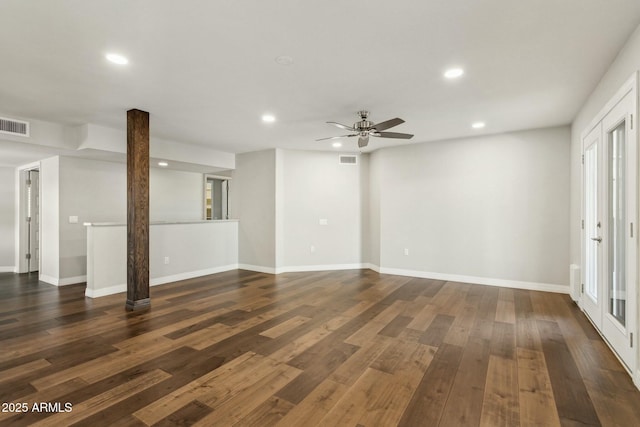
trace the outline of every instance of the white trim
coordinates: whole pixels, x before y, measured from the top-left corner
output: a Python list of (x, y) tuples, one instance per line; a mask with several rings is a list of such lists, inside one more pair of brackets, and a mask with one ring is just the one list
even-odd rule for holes
[(55, 278), (54, 277), (42, 274), (39, 274), (39, 281), (40, 281), (56, 286), (58, 286), (59, 279)]
[(76, 284), (84, 283), (87, 281), (87, 277), (88, 276), (84, 275), (82, 276), (78, 276), (66, 278), (59, 279), (57, 285), (60, 286), (64, 286)]
[(295, 266), (291, 266), (276, 268), (276, 274), (284, 273), (297, 272), (329, 271), (347, 270), (356, 269), (360, 269), (367, 268), (366, 265), (368, 264), (358, 263), (352, 264), (344, 264), (322, 265), (311, 265)]
[(55, 278), (51, 276), (40, 274), (39, 276), (39, 280), (52, 285), (57, 286), (64, 286), (76, 284), (85, 283), (87, 279), (87, 275), (58, 279), (60, 278)]
[(439, 273), (411, 270), (381, 267), (379, 273), (421, 278), (425, 278), (448, 281), (494, 286), (518, 289), (521, 289), (569, 294), (570, 290), (569, 286), (564, 285), (501, 279), (481, 277)]
[(570, 287), (565, 285), (490, 278), (474, 276), (469, 276), (449, 274), (381, 267), (370, 263), (358, 263), (355, 264), (313, 265), (309, 266), (291, 266), (275, 268), (245, 264), (238, 264), (238, 268), (246, 270), (270, 274), (276, 274), (295, 272), (330, 271), (357, 269), (369, 269), (378, 273), (385, 274), (459, 282), (501, 287), (570, 294)]
[(126, 284), (122, 284), (104, 288), (94, 290), (87, 287), (85, 291), (85, 296), (91, 298), (95, 298), (114, 294), (126, 292), (127, 288)]
[(14, 273), (15, 271), (15, 266), (0, 266), (0, 273), (4, 273), (9, 272)]
[[(150, 286), (154, 286), (232, 270), (239, 269), (277, 275), (282, 273), (322, 271), (332, 271), (358, 269), (368, 269), (385, 274), (459, 282), (492, 286), (569, 294), (570, 288), (564, 285), (521, 281), (471, 276), (447, 274), (381, 267), (368, 263), (357, 263), (353, 264), (314, 265), (300, 266), (292, 266), (276, 268), (246, 264), (234, 264), (178, 274), (151, 279)], [(85, 296), (92, 298), (118, 293), (126, 292), (126, 283), (96, 290), (87, 288)], [(54, 279), (47, 276), (41, 276), (40, 280), (51, 284), (58, 285)], [(72, 279), (62, 279), (67, 281)]]
[[(590, 121), (588, 126), (582, 131), (581, 140), (583, 140), (604, 118), (608, 113), (611, 110), (631, 91), (635, 90), (637, 83), (638, 75), (638, 71), (634, 71), (631, 76), (624, 83), (620, 88), (610, 99), (594, 118)], [(635, 129), (635, 122), (634, 127)]]
[[(154, 278), (150, 280), (150, 286), (155, 286), (164, 284), (218, 273), (238, 269), (239, 267), (236, 263), (224, 266), (216, 267), (188, 272)], [(86, 288), (85, 292), (85, 296), (91, 298), (95, 298), (113, 294), (121, 293), (127, 291), (127, 284), (120, 284), (104, 288), (96, 289)]]
[(296, 272), (332, 271), (359, 269), (371, 269), (376, 271), (377, 266), (373, 266), (372, 264), (364, 263), (356, 263), (352, 264), (343, 264), (321, 265), (312, 265), (294, 266), (278, 267), (278, 268), (245, 264), (238, 264), (238, 268), (240, 269), (276, 275), (278, 274)]
[(166, 276), (150, 279), (150, 286), (154, 286), (198, 277), (233, 270), (238, 268), (238, 264), (232, 264), (228, 265), (215, 267), (199, 270), (187, 272)]
[(269, 274), (277, 274), (275, 268), (271, 267), (261, 266), (246, 264), (238, 264), (238, 269), (252, 271)]
[(369, 269), (378, 273), (380, 273), (380, 267), (377, 265), (369, 263), (365, 263), (364, 265), (363, 263), (363, 268), (365, 268)]

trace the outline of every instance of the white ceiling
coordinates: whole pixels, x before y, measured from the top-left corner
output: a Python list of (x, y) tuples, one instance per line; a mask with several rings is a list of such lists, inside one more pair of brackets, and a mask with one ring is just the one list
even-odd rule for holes
[[(332, 149), (329, 142), (314, 142), (318, 138), (345, 133), (325, 123), (330, 120), (352, 125), (358, 109), (369, 109), (374, 123), (399, 116), (407, 122), (391, 130), (416, 134), (412, 141), (372, 139), (369, 150), (400, 143), (414, 143), (479, 134), (569, 124), (633, 30), (640, 24), (640, 0), (464, 0), (430, 1), (335, 0), (313, 1), (287, 0), (258, 1), (156, 0), (1, 0), (0, 11), (0, 113), (72, 125), (92, 123), (124, 129), (127, 109), (137, 108), (151, 112), (151, 135), (237, 153), (274, 147), (306, 149)], [(444, 80), (442, 72), (450, 66), (462, 66), (467, 73), (457, 81)], [(107, 51), (127, 55), (131, 64), (121, 67), (105, 61)], [(266, 126), (260, 118), (267, 111), (277, 116), (277, 122)], [(274, 61), (280, 55), (292, 56), (294, 63), (283, 67)], [(485, 130), (471, 130), (470, 124), (478, 119), (488, 122)], [(343, 150), (357, 150), (354, 138), (344, 141)], [(9, 145), (0, 145), (0, 156), (9, 149)]]

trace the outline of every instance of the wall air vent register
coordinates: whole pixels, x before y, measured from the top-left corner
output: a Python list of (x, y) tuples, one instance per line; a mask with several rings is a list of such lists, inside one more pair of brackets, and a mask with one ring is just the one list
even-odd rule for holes
[(357, 163), (357, 156), (355, 155), (340, 155), (339, 158), (339, 163), (342, 165), (356, 165)]
[(6, 118), (0, 117), (0, 133), (18, 136), (29, 137), (29, 122)]

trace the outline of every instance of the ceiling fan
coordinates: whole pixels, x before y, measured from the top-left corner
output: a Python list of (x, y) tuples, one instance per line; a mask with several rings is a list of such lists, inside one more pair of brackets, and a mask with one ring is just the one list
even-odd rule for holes
[(355, 123), (351, 126), (344, 125), (336, 122), (326, 122), (343, 129), (353, 132), (353, 134), (317, 139), (317, 141), (327, 140), (358, 136), (358, 147), (362, 148), (367, 146), (369, 141), (369, 136), (386, 138), (409, 139), (415, 136), (411, 134), (392, 132), (382, 132), (385, 130), (404, 123), (404, 120), (397, 118), (392, 119), (376, 124), (368, 119), (369, 111), (362, 110), (357, 112), (361, 120)]

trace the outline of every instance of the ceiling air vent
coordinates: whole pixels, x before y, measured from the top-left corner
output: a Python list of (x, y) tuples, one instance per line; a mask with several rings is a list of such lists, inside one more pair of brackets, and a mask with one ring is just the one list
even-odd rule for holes
[(339, 163), (342, 165), (356, 165), (357, 163), (357, 156), (355, 155), (340, 155), (339, 158)]
[(22, 121), (0, 117), (0, 133), (13, 135), (20, 136), (29, 137), (29, 122)]

